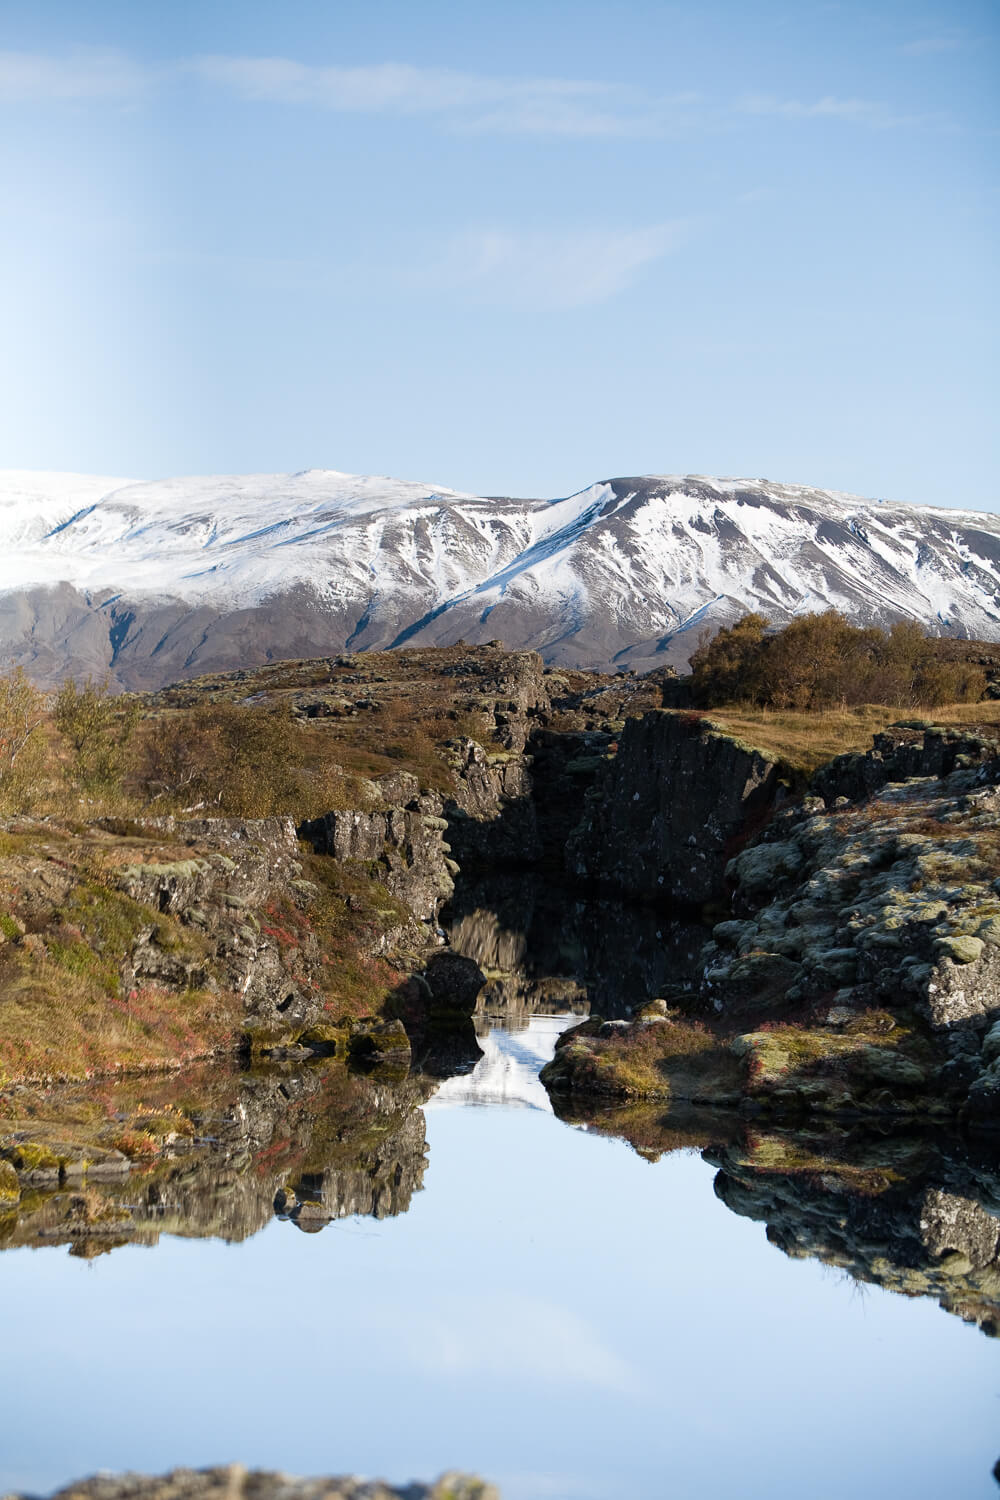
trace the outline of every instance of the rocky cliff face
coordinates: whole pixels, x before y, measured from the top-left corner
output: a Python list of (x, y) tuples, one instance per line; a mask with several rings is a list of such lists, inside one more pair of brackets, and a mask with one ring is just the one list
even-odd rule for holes
[[(525, 750), (536, 720), (551, 706), (542, 659), (536, 653), (507, 651), (496, 641), (487, 648), (442, 653), (402, 652), (380, 673), (374, 667), (385, 658), (339, 657), (330, 663), (332, 683), (328, 692), (313, 686), (290, 697), (294, 713), (308, 719), (343, 719), (392, 705), (399, 753), (406, 752), (405, 722), (429, 715), (431, 695), (436, 695), (435, 712), (446, 721), (473, 723), (479, 738), (457, 733), (443, 743), (448, 790), (421, 794), (418, 778), (404, 771), (368, 782), (368, 803), (361, 809), (333, 812), (301, 830), (317, 849), (340, 859), (382, 861), (387, 887), (425, 921), (433, 921), (459, 867), (531, 864), (540, 854), (530, 756)], [(401, 683), (386, 680), (394, 666), (410, 696), (392, 693)], [(418, 664), (424, 668), (424, 692), (417, 672), (416, 682), (405, 678)]]
[(163, 859), (155, 849), (145, 849), (135, 862), (119, 867), (117, 887), (138, 904), (175, 917), (181, 928), (199, 936), (206, 962), (196, 967), (157, 940), (156, 930), (140, 932), (127, 960), (124, 981), (131, 989), (147, 983), (186, 987), (208, 977), (242, 998), (241, 1030), (255, 1041), (277, 1041), (307, 1028), (323, 1016), (314, 973), (321, 961), (319, 942), (305, 935), (295, 956), (268, 923), (266, 908), (275, 899), (289, 901), (303, 914), (309, 903), (309, 890), (299, 883), (303, 874), (294, 826), (290, 818), (253, 820), (201, 819), (179, 824), (170, 819), (157, 820), (148, 831), (166, 835), (185, 848), (186, 858)]
[(973, 732), (916, 721), (892, 725), (888, 730), (875, 735), (872, 749), (839, 756), (815, 773), (810, 789), (830, 808), (839, 797), (861, 802), (889, 783), (899, 783), (915, 777), (943, 777), (958, 769), (972, 769), (1000, 756), (1000, 744), (996, 739)]
[[(327, 865), (302, 851), (290, 819), (146, 820), (82, 827), (28, 819), (7, 820), (0, 857), (4, 898), (0, 915), (0, 972), (6, 992), (30, 994), (32, 1003), (7, 1013), (0, 1049), (0, 1083), (39, 1078), (83, 1078), (98, 1073), (184, 1064), (199, 1056), (242, 1046), (259, 1052), (296, 1044), (331, 1046), (336, 1031), (346, 1047), (370, 1032), (388, 997), (427, 956), (429, 930), (357, 862)], [(426, 843), (440, 843), (441, 828), (426, 829), (416, 813), (416, 831)], [(388, 1036), (382, 1040), (398, 1052), (402, 1043)], [(346, 975), (352, 975), (351, 994), (342, 994)]]
[(568, 1036), (544, 1076), (553, 1088), (741, 1104), (750, 1111), (777, 1114), (955, 1116), (984, 1125), (1000, 1120), (1000, 959), (1000, 757), (944, 775), (885, 784), (865, 803), (840, 803), (828, 812), (818, 797), (776, 813), (761, 836), (725, 866), (735, 915), (717, 924), (703, 954), (699, 997), (672, 988), (621, 1032), (590, 1026)]
[(455, 778), (454, 792), (444, 803), (449, 840), (459, 867), (471, 871), (501, 867), (531, 865), (541, 854), (529, 758), (515, 750), (490, 753), (473, 740), (456, 741), (450, 759)]
[(766, 813), (779, 791), (776, 760), (718, 731), (709, 720), (688, 714), (651, 713), (625, 722), (617, 754), (588, 793), (582, 821), (567, 843), (566, 862), (571, 876), (641, 902), (697, 905), (718, 897), (730, 846)]
[(450, 857), (451, 847), (443, 838), (447, 828), (442, 799), (436, 794), (421, 794), (417, 776), (402, 772), (372, 782), (374, 799), (381, 808), (336, 810), (302, 824), (298, 832), (317, 852), (339, 861), (366, 865), (421, 923), (435, 925), (440, 905), (452, 894), (457, 866)]

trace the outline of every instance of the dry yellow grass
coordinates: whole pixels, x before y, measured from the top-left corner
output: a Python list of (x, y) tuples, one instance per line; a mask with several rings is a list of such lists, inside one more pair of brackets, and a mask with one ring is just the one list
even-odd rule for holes
[(150, 985), (121, 998), (109, 995), (93, 980), (44, 961), (34, 972), (12, 972), (9, 962), (0, 985), (0, 1087), (24, 1080), (77, 1079), (123, 1071), (131, 1072), (174, 1067), (235, 1044), (240, 1008), (232, 995), (195, 991), (179, 993)]
[(870, 748), (872, 736), (895, 722), (922, 720), (930, 723), (959, 727), (982, 727), (985, 731), (1000, 734), (1000, 701), (986, 701), (974, 704), (961, 704), (932, 709), (909, 710), (883, 705), (868, 705), (839, 710), (813, 711), (789, 711), (748, 708), (740, 705), (710, 710), (709, 717), (736, 737), (781, 757), (797, 770), (810, 774), (836, 755)]

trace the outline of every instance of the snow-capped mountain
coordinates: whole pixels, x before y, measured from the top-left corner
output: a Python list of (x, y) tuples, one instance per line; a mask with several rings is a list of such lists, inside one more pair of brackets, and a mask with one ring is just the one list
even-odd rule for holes
[(613, 479), (559, 500), (486, 498), (404, 481), (312, 469), (295, 475), (212, 476), (148, 482), (59, 474), (0, 471), (0, 652), (44, 681), (105, 670), (123, 687), (151, 687), (197, 673), (331, 652), (502, 638), (510, 647), (534, 647), (554, 664), (643, 668), (687, 658), (701, 633), (753, 608), (779, 623), (803, 612), (834, 606), (859, 622), (912, 618), (939, 632), (1000, 639), (1000, 515), (957, 510), (919, 508), (764, 480), (666, 476)]

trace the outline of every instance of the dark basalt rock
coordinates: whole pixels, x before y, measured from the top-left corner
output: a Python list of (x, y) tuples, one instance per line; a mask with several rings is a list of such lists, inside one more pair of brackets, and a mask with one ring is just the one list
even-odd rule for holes
[(383, 810), (354, 809), (334, 810), (300, 825), (299, 834), (316, 852), (341, 861), (362, 862), (379, 867), (385, 887), (422, 922), (435, 923), (440, 906), (453, 890), (450, 847), (445, 841), (441, 799), (435, 795), (420, 795), (416, 777), (405, 773), (395, 773), (372, 784), (380, 801), (391, 804)]
[(454, 951), (449, 950), (433, 956), (424, 971), (424, 977), (433, 1000), (436, 1005), (470, 1014), (474, 1011), (479, 994), (487, 978), (473, 959)]
[(957, 770), (985, 764), (1000, 755), (1000, 740), (970, 732), (913, 721), (895, 724), (875, 736), (872, 749), (866, 752), (840, 755), (816, 772), (812, 780), (812, 791), (830, 807), (840, 796), (855, 801), (864, 800), (888, 783), (920, 777), (943, 777)]
[[(775, 812), (763, 834), (725, 867), (736, 915), (716, 925), (703, 953), (697, 994), (670, 994), (679, 1007), (666, 1025), (644, 1017), (614, 1033), (589, 1026), (563, 1036), (556, 1059), (541, 1076), (553, 1088), (641, 1097), (737, 1100), (749, 1114), (770, 1119), (889, 1117), (961, 1119), (979, 1129), (996, 1129), (1000, 1121), (1000, 891), (996, 856), (1000, 837), (1000, 758), (974, 767), (882, 787), (866, 804), (843, 803), (826, 812), (818, 798)], [(699, 1057), (699, 1072), (684, 1062)]]
[(536, 862), (541, 852), (533, 793), (533, 783), (528, 761), (518, 750), (489, 754), (476, 741), (465, 739), (454, 742), (451, 762), (455, 777), (455, 792), (446, 800), (443, 809), (448, 822), (448, 841), (456, 862), (463, 869), (492, 869), (505, 865), (523, 866)]
[(589, 793), (583, 819), (567, 844), (566, 863), (570, 875), (642, 903), (699, 905), (720, 896), (726, 862), (733, 845), (774, 803), (779, 787), (777, 761), (717, 730), (708, 719), (655, 711), (625, 723), (617, 755)]

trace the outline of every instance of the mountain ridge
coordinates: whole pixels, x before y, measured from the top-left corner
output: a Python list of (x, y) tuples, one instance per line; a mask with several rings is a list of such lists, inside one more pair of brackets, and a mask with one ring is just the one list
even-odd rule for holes
[(42, 681), (109, 671), (117, 687), (150, 688), (187, 675), (295, 656), (501, 637), (511, 646), (538, 649), (553, 665), (645, 668), (686, 661), (701, 634), (753, 608), (780, 624), (805, 611), (835, 607), (859, 624), (910, 618), (938, 633), (1000, 640), (1000, 515), (926, 507), (759, 479), (651, 474), (599, 481), (572, 495), (551, 500), (477, 496), (417, 482), (312, 469), (293, 474), (197, 476), (151, 481), (20, 471), (0, 472), (0, 652)]

